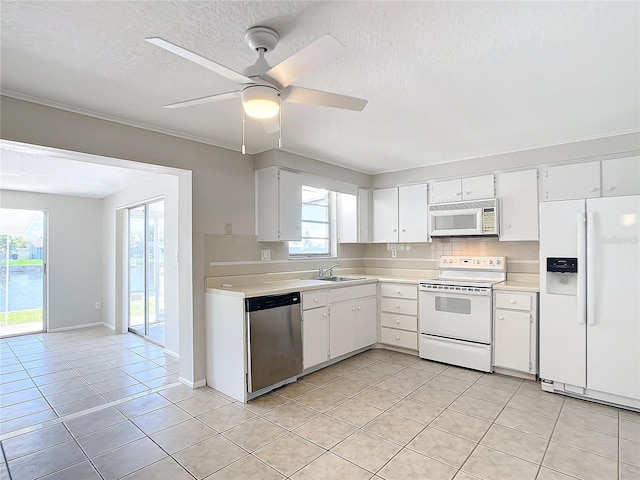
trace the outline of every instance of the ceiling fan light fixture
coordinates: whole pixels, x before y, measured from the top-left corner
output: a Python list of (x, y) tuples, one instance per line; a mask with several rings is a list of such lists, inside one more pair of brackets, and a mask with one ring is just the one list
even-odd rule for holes
[(253, 85), (244, 88), (241, 95), (243, 107), (246, 114), (254, 118), (263, 119), (267, 119), (275, 117), (280, 112), (280, 106), (279, 91), (275, 88), (263, 85)]

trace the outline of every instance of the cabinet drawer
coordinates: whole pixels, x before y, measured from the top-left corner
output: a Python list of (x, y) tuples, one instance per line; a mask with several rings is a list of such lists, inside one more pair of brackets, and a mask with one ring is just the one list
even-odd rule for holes
[(393, 298), (381, 298), (381, 310), (385, 312), (409, 315), (417, 315), (417, 300), (412, 300)]
[(531, 296), (527, 295), (517, 294), (500, 293), (496, 293), (496, 308), (506, 308), (510, 309), (530, 311), (532, 306), (531, 301)]
[(399, 330), (383, 327), (381, 330), (381, 342), (387, 344), (399, 347), (416, 350), (418, 348), (417, 341), (417, 333)]
[(329, 292), (329, 297), (330, 303), (332, 303), (350, 300), (362, 297), (372, 296), (376, 296), (377, 292), (377, 287), (376, 283), (372, 283), (357, 286), (332, 288)]
[(382, 312), (381, 315), (381, 326), (385, 327), (389, 327), (408, 331), (417, 332), (417, 316), (400, 315)]
[(385, 284), (381, 284), (381, 295), (384, 297), (405, 298), (408, 299), (417, 299), (417, 286), (413, 285), (386, 284)]
[(319, 290), (310, 292), (302, 294), (302, 306), (303, 310), (305, 310), (323, 306), (326, 306), (328, 303), (328, 290)]

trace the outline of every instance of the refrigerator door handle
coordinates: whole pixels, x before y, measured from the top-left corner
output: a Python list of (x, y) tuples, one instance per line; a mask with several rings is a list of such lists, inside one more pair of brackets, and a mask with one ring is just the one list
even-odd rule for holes
[[(594, 246), (595, 236), (595, 220), (593, 212), (587, 212), (587, 233), (586, 244), (587, 264), (592, 272), (594, 271), (595, 263)], [(587, 275), (587, 325), (595, 325), (595, 302), (596, 298), (595, 293), (595, 275)]]
[(577, 274), (577, 295), (576, 299), (577, 303), (577, 316), (578, 324), (585, 324), (587, 314), (586, 309), (586, 301), (585, 297), (586, 293), (585, 260), (585, 250), (586, 244), (585, 233), (585, 216), (584, 212), (579, 212), (576, 218), (577, 226), (577, 259), (578, 263)]

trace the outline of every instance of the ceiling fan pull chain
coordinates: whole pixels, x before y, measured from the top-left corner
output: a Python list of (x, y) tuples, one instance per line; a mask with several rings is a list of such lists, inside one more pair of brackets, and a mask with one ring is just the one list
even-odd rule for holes
[(279, 129), (278, 148), (281, 149), (282, 147), (282, 97), (280, 93), (278, 95), (280, 105), (279, 112)]
[(245, 113), (244, 108), (241, 107), (242, 111), (242, 139), (241, 154), (245, 154), (246, 153), (245, 142)]

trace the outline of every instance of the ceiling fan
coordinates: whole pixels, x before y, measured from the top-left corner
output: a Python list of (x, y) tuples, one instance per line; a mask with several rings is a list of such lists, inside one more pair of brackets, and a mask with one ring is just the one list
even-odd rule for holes
[[(257, 61), (240, 73), (159, 37), (148, 37), (146, 41), (177, 55), (200, 65), (240, 85), (238, 90), (203, 97), (166, 105), (165, 108), (180, 108), (240, 97), (245, 114), (261, 120), (266, 133), (273, 133), (281, 129), (281, 119), (274, 118), (281, 112), (281, 101), (288, 102), (323, 106), (358, 111), (362, 111), (367, 104), (367, 100), (324, 91), (315, 90), (291, 85), (296, 80), (311, 70), (338, 54), (345, 47), (328, 33), (292, 55), (275, 66), (271, 67), (264, 58), (265, 53), (273, 50), (279, 40), (279, 34), (269, 27), (256, 26), (245, 31), (245, 39), (250, 48), (258, 53)], [(244, 128), (243, 130), (243, 154), (244, 152)]]

